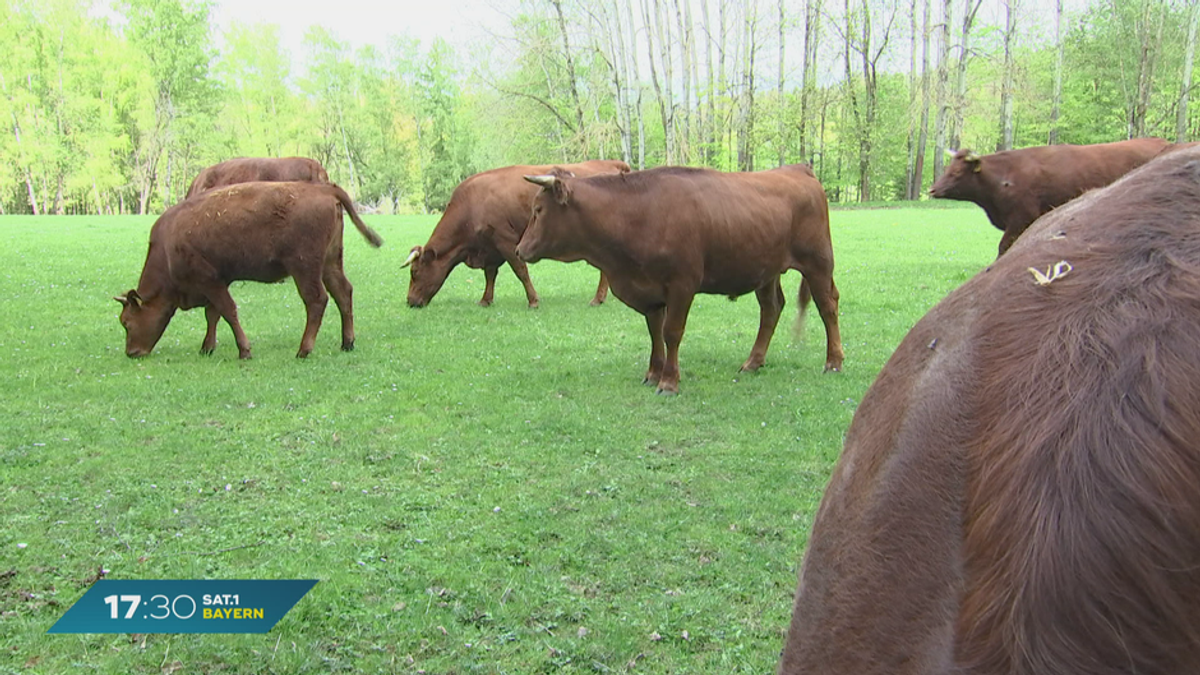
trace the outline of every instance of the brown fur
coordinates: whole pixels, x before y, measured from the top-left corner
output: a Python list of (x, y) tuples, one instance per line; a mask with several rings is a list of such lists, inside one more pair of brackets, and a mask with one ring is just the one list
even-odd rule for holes
[(307, 322), (298, 357), (310, 354), (330, 294), (334, 297), (342, 317), (343, 350), (354, 349), (352, 286), (343, 273), (342, 208), (351, 218), (358, 230), (375, 247), (383, 241), (360, 219), (349, 196), (339, 186), (292, 182), (251, 182), (206, 192), (167, 209), (151, 229), (149, 250), (138, 287), (117, 298), (123, 305), (120, 320), (127, 333), (126, 353), (133, 358), (150, 354), (176, 310), (205, 306), (208, 328), (200, 353), (212, 353), (216, 343), (216, 325), (222, 316), (232, 328), (241, 358), (250, 358), (250, 347), (237, 318), (237, 307), (227, 291), (230, 283), (239, 279), (274, 283), (291, 275), (306, 306)]
[[(411, 307), (423, 307), (432, 300), (454, 267), (461, 263), (485, 272), (485, 290), (479, 305), (488, 306), (493, 302), (495, 279), (500, 266), (507, 263), (523, 284), (530, 307), (538, 307), (539, 299), (529, 277), (526, 265), (515, 255), (515, 248), (529, 221), (531, 204), (538, 188), (522, 180), (523, 175), (549, 173), (555, 170), (566, 170), (577, 176), (588, 176), (606, 173), (629, 172), (629, 165), (618, 160), (592, 160), (576, 164), (511, 166), (491, 170), (470, 176), (456, 188), (446, 209), (425, 246), (412, 249), (420, 256), (412, 262), (408, 302)], [(608, 295), (608, 281), (602, 273), (591, 305), (600, 305)]]
[[(847, 433), (845, 448), (819, 509), (802, 568), (792, 621), (779, 673), (845, 675), (1186, 675), (1200, 671), (1200, 300), (1200, 148), (1170, 153), (1037, 221), (1007, 254), (931, 310), (909, 333), (864, 398)], [(1074, 270), (1046, 285), (1038, 285), (1027, 268), (1046, 269), (1065, 260)]]
[(706, 169), (669, 167), (621, 175), (556, 179), (534, 199), (534, 216), (518, 247), (518, 254), (530, 262), (545, 258), (567, 261), (583, 259), (607, 273), (615, 296), (646, 317), (652, 348), (645, 382), (656, 385), (660, 394), (678, 392), (678, 348), (695, 293), (719, 294), (734, 297), (755, 291), (760, 306), (760, 326), (753, 348), (741, 370), (755, 370), (762, 365), (785, 300), (779, 279), (786, 270), (797, 269), (811, 286), (801, 285), (801, 310), (811, 289), (827, 332), (826, 370), (839, 370), (843, 359), (837, 316), (838, 293), (833, 281), (833, 255), (825, 193), (808, 166), (797, 165), (753, 173), (722, 173)]
[(1171, 144), (1159, 138), (1141, 138), (1127, 141), (1092, 145), (1063, 145), (1043, 146), (998, 152), (980, 157), (968, 150), (959, 150), (942, 175), (929, 190), (932, 197), (974, 202), (984, 209), (993, 225), (1004, 232), (999, 245), (999, 255), (1003, 254), (1032, 222), (1042, 215), (1092, 189), (1106, 186), (1129, 171), (1149, 161)]
[(293, 181), (326, 184), (330, 182), (327, 172), (321, 164), (313, 159), (301, 157), (271, 158), (248, 158), (244, 157), (231, 159), (206, 168), (199, 173), (190, 186), (186, 196), (188, 198), (215, 188), (241, 183), (258, 181), (273, 182)]

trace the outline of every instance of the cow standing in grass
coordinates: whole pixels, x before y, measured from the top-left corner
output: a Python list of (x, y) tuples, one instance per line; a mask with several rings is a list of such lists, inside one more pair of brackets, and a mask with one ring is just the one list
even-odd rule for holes
[(1159, 138), (1141, 138), (1127, 141), (1093, 145), (1052, 145), (1004, 151), (982, 156), (965, 148), (954, 154), (944, 173), (931, 187), (930, 193), (934, 198), (969, 201), (982, 207), (993, 225), (1004, 232), (999, 244), (999, 254), (1003, 255), (1032, 222), (1042, 215), (1092, 189), (1105, 186), (1152, 159), (1171, 144)]
[(269, 158), (248, 158), (244, 157), (227, 160), (204, 169), (194, 179), (187, 193), (188, 198), (216, 188), (241, 183), (258, 181), (275, 182), (293, 181), (326, 184), (330, 182), (327, 172), (321, 164), (313, 159), (301, 157)]
[[(453, 268), (462, 262), (471, 268), (485, 270), (485, 289), (479, 305), (486, 307), (493, 302), (495, 280), (500, 266), (507, 263), (524, 286), (529, 307), (536, 308), (540, 300), (530, 279), (526, 264), (515, 254), (515, 248), (528, 223), (531, 205), (538, 188), (524, 181), (522, 176), (544, 173), (556, 168), (581, 176), (626, 172), (631, 170), (626, 163), (618, 160), (590, 160), (576, 164), (504, 167), (473, 175), (458, 185), (426, 245), (414, 247), (402, 267), (412, 265), (407, 304), (417, 308), (426, 306), (438, 292)], [(608, 283), (602, 271), (592, 305), (602, 304), (608, 295)]]
[(790, 268), (800, 271), (806, 283), (801, 284), (799, 311), (803, 314), (810, 286), (828, 335), (825, 370), (840, 370), (844, 358), (838, 326), (838, 293), (832, 277), (834, 262), (825, 192), (808, 165), (793, 165), (755, 173), (723, 173), (706, 169), (668, 167), (626, 174), (581, 178), (558, 174), (528, 176), (528, 180), (543, 187), (534, 200), (532, 219), (516, 250), (529, 263), (548, 258), (565, 261), (584, 260), (606, 273), (616, 297), (646, 317), (652, 347), (645, 383), (657, 385), (658, 394), (677, 394), (679, 377), (678, 352), (693, 298), (699, 292), (735, 297), (755, 291), (760, 307), (760, 329), (743, 371), (757, 370), (763, 362), (785, 301), (779, 277)]
[(334, 297), (342, 318), (342, 350), (354, 349), (352, 287), (343, 270), (343, 208), (363, 236), (375, 247), (383, 244), (378, 235), (361, 221), (348, 195), (339, 186), (292, 182), (251, 182), (213, 190), (180, 202), (162, 214), (151, 229), (149, 249), (138, 287), (116, 298), (123, 306), (119, 319), (127, 334), (126, 352), (131, 358), (150, 354), (177, 309), (206, 308), (207, 330), (200, 353), (211, 354), (216, 345), (216, 325), (223, 317), (232, 329), (241, 359), (251, 358), (250, 345), (238, 321), (237, 308), (227, 288), (235, 280), (278, 282), (291, 275), (306, 306), (307, 322), (297, 357), (304, 358), (312, 351), (329, 295)]
[(1038, 220), (1004, 256), (937, 305), (911, 330), (861, 401), (812, 527), (779, 673), (787, 675), (1184, 675), (1200, 673), (1200, 330), (1200, 149), (1174, 151)]

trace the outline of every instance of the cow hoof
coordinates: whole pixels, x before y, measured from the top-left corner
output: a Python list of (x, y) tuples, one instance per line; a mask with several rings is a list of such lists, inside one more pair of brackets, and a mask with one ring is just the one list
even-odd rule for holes
[(311, 350), (307, 351), (302, 350), (297, 353), (296, 358), (301, 359), (305, 359), (311, 352)]
[(486, 308), (486, 307), (490, 307), (492, 303), (492, 301), (488, 300), (480, 300), (477, 304), (478, 304), (478, 306)]
[(210, 356), (215, 352), (215, 347), (202, 347), (199, 352), (202, 356)]
[(826, 364), (823, 371), (824, 373), (837, 372), (841, 372), (842, 368), (840, 364), (836, 365)]
[(598, 307), (602, 305), (603, 305), (604, 301), (603, 299), (594, 299), (588, 304), (592, 307)]
[(341, 351), (348, 352), (353, 351), (355, 347), (354, 340), (348, 342), (344, 342), (341, 347)]
[(643, 380), (642, 384), (649, 386), (655, 386), (659, 384), (660, 378), (647, 375)]
[(539, 307), (539, 302), (536, 301), (534, 302), (528, 304), (529, 309), (538, 309)]
[(756, 363), (748, 361), (742, 365), (739, 372), (755, 372), (762, 366), (762, 362)]
[(252, 358), (251, 351), (245, 351), (239, 352), (239, 359), (245, 360), (249, 360)]
[(659, 387), (656, 391), (657, 395), (671, 397), (678, 395), (678, 390)]

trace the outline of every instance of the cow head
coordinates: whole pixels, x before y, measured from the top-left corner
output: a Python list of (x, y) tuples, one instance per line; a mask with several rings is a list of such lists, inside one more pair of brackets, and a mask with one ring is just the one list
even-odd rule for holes
[(950, 162), (942, 176), (938, 178), (930, 189), (930, 195), (935, 198), (970, 201), (975, 201), (981, 182), (980, 174), (983, 169), (982, 157), (973, 151), (965, 149), (961, 149), (956, 152), (946, 151), (950, 158)]
[(407, 300), (410, 307), (419, 308), (426, 306), (440, 289), (447, 278), (452, 266), (448, 256), (429, 246), (414, 246), (401, 268), (410, 267), (410, 283)]
[(135, 290), (131, 289), (125, 295), (113, 297), (124, 306), (119, 317), (120, 322), (126, 332), (126, 355), (132, 358), (144, 357), (150, 353), (164, 332), (176, 308), (158, 296), (150, 301), (144, 301)]
[(575, 216), (572, 200), (571, 173), (564, 171), (556, 170), (549, 174), (523, 177), (528, 181), (542, 187), (534, 197), (530, 221), (517, 247), (517, 255), (527, 262), (536, 262), (544, 258), (561, 255), (561, 234)]

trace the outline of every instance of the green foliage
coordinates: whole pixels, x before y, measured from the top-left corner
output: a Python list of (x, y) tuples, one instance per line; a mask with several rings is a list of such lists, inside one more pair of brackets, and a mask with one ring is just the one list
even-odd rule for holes
[[(293, 284), (236, 283), (231, 289), (256, 356), (240, 363), (225, 324), (212, 357), (197, 354), (206, 323), (200, 310), (176, 314), (152, 357), (128, 360), (113, 295), (133, 285), (143, 262), (149, 217), (0, 218), (0, 265), (9, 277), (0, 294), (9, 319), (0, 323), (0, 519), (0, 672), (154, 673), (503, 672), (766, 673), (775, 668), (791, 608), (798, 563), (819, 501), (857, 402), (909, 327), (934, 303), (993, 259), (997, 235), (978, 208), (837, 210), (832, 214), (846, 371), (823, 375), (824, 334), (811, 307), (802, 343), (789, 340), (798, 276), (784, 277), (790, 301), (762, 371), (738, 374), (758, 327), (754, 298), (697, 297), (683, 342), (681, 396), (664, 399), (640, 383), (649, 349), (643, 318), (614, 299), (598, 309), (586, 306), (597, 277), (587, 265), (544, 262), (530, 267), (543, 306), (528, 311), (519, 282), (502, 271), (492, 308), (476, 307), (483, 281), (478, 271), (458, 267), (429, 308), (406, 308), (401, 242), (424, 240), (434, 217), (365, 217), (391, 243), (376, 251), (347, 231), (346, 270), (355, 287), (357, 349), (341, 353), (337, 314), (331, 306), (311, 357), (293, 358), (305, 320)], [(267, 635), (46, 635), (46, 631), (82, 594), (100, 568), (111, 578), (317, 578), (318, 585)]]
[(455, 79), (455, 68), (452, 51), (447, 43), (439, 38), (434, 41), (420, 68), (416, 84), (420, 97), (420, 142), (423, 161), (424, 199), (425, 208), (430, 211), (439, 211), (445, 208), (455, 187), (472, 172), (471, 161), (473, 138), (461, 104), (461, 95)]

